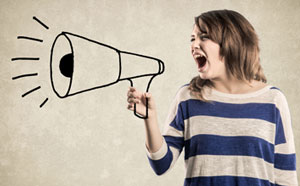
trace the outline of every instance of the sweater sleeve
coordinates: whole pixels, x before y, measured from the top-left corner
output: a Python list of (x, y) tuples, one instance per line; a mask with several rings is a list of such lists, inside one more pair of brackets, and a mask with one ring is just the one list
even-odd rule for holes
[(182, 109), (180, 105), (180, 97), (178, 92), (176, 97), (171, 106), (166, 120), (164, 129), (162, 133), (163, 137), (163, 143), (161, 147), (158, 151), (154, 153), (150, 153), (146, 147), (147, 154), (150, 164), (154, 171), (157, 175), (161, 175), (167, 172), (174, 164), (178, 158), (184, 146), (184, 139), (183, 135), (184, 127), (184, 120), (182, 115)]
[(298, 186), (297, 176), (296, 169), (296, 157), (294, 141), (292, 126), (291, 117), (288, 105), (286, 98), (281, 91), (276, 98), (276, 105), (277, 109), (276, 114), (276, 124), (275, 147), (275, 158), (274, 162), (275, 176), (275, 184), (279, 185), (294, 186)]

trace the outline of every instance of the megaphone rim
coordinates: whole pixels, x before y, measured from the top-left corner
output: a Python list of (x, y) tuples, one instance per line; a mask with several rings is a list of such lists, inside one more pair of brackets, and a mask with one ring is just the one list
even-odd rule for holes
[(66, 33), (67, 32), (61, 32), (61, 33), (57, 35), (53, 42), (51, 49), (50, 56), (50, 79), (52, 88), (55, 93), (59, 98), (63, 98), (68, 97), (69, 93), (70, 92), (73, 78), (73, 74), (71, 77), (69, 81), (69, 83), (68, 90), (67, 90), (65, 95), (61, 95), (56, 91), (53, 79), (52, 62), (53, 50), (55, 46), (55, 44), (59, 37), (64, 36), (67, 40), (70, 46), (71, 51), (73, 58), (74, 61), (74, 52), (71, 40), (69, 38)]

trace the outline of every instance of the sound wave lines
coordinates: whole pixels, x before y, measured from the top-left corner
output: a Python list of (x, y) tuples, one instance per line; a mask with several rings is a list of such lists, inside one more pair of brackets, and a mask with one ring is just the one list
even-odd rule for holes
[(13, 77), (12, 76), (12, 80), (13, 80), (25, 77), (32, 76), (36, 76), (39, 74), (37, 73), (32, 73), (30, 74), (25, 74)]
[(44, 23), (34, 16), (33, 17), (34, 21), (35, 20), (43, 26), (44, 28), (48, 29), (50, 28), (46, 25)]
[(36, 61), (40, 59), (39, 57), (15, 57), (17, 58), (12, 58), (11, 61), (22, 60), (31, 60)]
[(40, 108), (44, 106), (43, 105), (48, 101), (48, 98), (46, 98), (42, 103), (40, 106)]
[(44, 42), (43, 41), (42, 39), (32, 38), (34, 37), (22, 36), (17, 36), (17, 39), (22, 39), (34, 41), (40, 42)]
[(24, 97), (29, 94), (41, 88), (41, 86), (39, 86), (37, 87), (32, 89), (22, 95), (22, 97)]
[[(15, 57), (11, 58), (11, 61), (39, 61), (40, 59), (39, 57), (31, 56), (18, 56), (20, 57)], [(38, 43), (43, 43), (43, 39), (38, 38), (34, 37), (31, 37), (23, 35), (16, 36), (18, 40), (23, 40)], [(16, 76), (12, 77), (12, 80), (15, 80), (23, 78), (27, 79), (27, 77), (31, 77), (38, 76), (38, 73), (26, 73), (28, 74), (23, 74)], [(32, 93), (37, 91), (37, 90), (41, 89), (41, 86), (38, 86), (22, 94), (22, 98), (27, 96)], [(33, 16), (33, 20), (34, 20), (46, 29), (48, 30), (49, 28), (47, 25), (37, 18), (38, 17)], [(40, 105), (39, 107), (41, 108), (46, 104), (49, 99), (50, 98), (46, 98)]]

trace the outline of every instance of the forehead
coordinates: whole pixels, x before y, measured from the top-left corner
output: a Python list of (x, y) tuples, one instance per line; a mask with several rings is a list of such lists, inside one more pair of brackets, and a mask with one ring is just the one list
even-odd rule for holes
[(203, 30), (196, 25), (194, 25), (193, 28), (192, 32), (191, 37), (195, 37), (195, 36), (204, 34), (208, 34), (206, 30), (203, 29)]
[(200, 33), (200, 31), (198, 27), (194, 24), (192, 32), (192, 36), (195, 36)]

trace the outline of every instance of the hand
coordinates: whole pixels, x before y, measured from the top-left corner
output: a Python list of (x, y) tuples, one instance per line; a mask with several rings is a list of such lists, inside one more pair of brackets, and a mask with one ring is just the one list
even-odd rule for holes
[(143, 93), (137, 90), (133, 87), (130, 87), (127, 93), (127, 100), (128, 104), (127, 108), (132, 111), (134, 111), (134, 104), (136, 104), (136, 113), (144, 117), (146, 116), (146, 97), (148, 100), (148, 116), (152, 116), (155, 111), (154, 101), (151, 94), (149, 93)]

